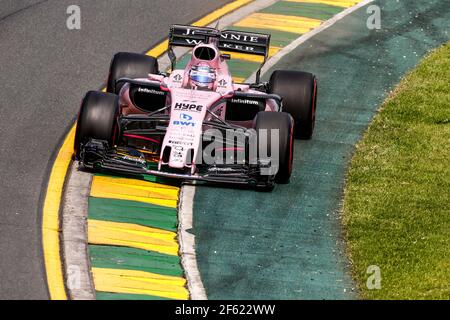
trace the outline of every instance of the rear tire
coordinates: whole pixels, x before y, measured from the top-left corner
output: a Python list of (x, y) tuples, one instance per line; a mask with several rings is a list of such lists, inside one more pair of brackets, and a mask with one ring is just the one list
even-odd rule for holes
[(82, 102), (78, 118), (75, 136), (74, 149), (75, 155), (77, 159), (80, 159), (80, 144), (85, 143), (90, 139), (106, 140), (112, 146), (114, 142), (115, 126), (119, 108), (119, 101), (118, 96), (113, 94), (93, 91), (89, 91), (83, 99)]
[[(256, 118), (256, 128), (258, 139), (258, 146), (259, 143), (260, 129), (267, 129), (267, 154), (272, 156), (272, 152), (277, 152), (271, 148), (271, 130), (279, 130), (279, 148), (278, 152), (279, 156), (279, 161), (278, 170), (276, 174), (275, 181), (278, 183), (288, 183), (292, 172), (294, 144), (293, 137), (293, 132), (294, 126), (292, 117), (288, 113), (282, 112), (264, 112), (259, 112)], [(261, 158), (260, 153), (259, 146), (258, 149), (258, 157)]]
[(142, 54), (124, 52), (120, 52), (115, 54), (111, 62), (107, 84), (107, 92), (117, 94), (118, 95), (123, 84), (116, 84), (116, 81), (122, 78), (128, 78), (132, 79), (141, 78), (147, 78), (149, 74), (158, 74), (158, 62), (156, 58)]
[(313, 74), (306, 72), (297, 71), (277, 70), (272, 73), (269, 83), (269, 93), (277, 94), (282, 97), (283, 111), (289, 113), (294, 118), (295, 124), (295, 138), (310, 139), (314, 131), (317, 96), (317, 80)]

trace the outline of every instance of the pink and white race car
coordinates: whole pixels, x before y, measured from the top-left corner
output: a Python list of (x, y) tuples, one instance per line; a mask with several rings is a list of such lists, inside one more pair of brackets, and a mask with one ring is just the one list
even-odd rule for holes
[[(170, 30), (168, 54), (172, 64), (171, 73), (159, 72), (157, 59), (141, 54), (120, 52), (111, 61), (106, 93), (93, 91), (88, 92), (82, 102), (77, 123), (74, 149), (76, 159), (86, 168), (93, 170), (108, 170), (125, 174), (152, 175), (162, 177), (182, 179), (186, 182), (228, 183), (252, 186), (260, 189), (271, 190), (275, 183), (288, 183), (293, 165), (294, 138), (311, 139), (314, 128), (317, 93), (317, 82), (314, 75), (306, 72), (278, 70), (272, 74), (269, 82), (260, 82), (260, 71), (268, 56), (270, 35), (230, 30), (219, 31), (213, 28), (173, 25)], [(256, 73), (256, 83), (234, 83), (226, 62), (232, 57), (231, 52), (264, 56), (263, 62)], [(190, 60), (184, 69), (177, 69), (173, 46), (192, 47)]]

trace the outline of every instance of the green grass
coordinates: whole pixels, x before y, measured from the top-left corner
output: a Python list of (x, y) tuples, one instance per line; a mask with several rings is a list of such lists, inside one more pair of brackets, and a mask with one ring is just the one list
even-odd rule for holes
[[(432, 53), (412, 72), (406, 76), (384, 104), (357, 147), (347, 178), (343, 210), (343, 217), (350, 258), (353, 264), (353, 271), (363, 298), (370, 299), (450, 299), (450, 79), (450, 42)], [(371, 264), (381, 267), (381, 290), (369, 290), (366, 286), (367, 277), (366, 270)]]

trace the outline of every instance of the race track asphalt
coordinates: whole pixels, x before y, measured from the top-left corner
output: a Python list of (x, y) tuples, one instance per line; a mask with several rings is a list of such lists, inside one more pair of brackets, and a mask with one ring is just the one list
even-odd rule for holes
[(311, 141), (296, 141), (294, 160), (295, 165), (290, 184), (277, 186), (272, 193), (209, 187), (197, 187), (194, 205), (194, 230), (199, 270), (209, 299), (350, 299), (359, 298), (350, 275), (340, 220), (340, 209), (345, 173), (355, 145), (386, 97), (405, 73), (412, 69), (428, 51), (450, 40), (450, 8), (448, 0), (405, 1), (377, 0), (370, 4), (380, 6), (382, 14), (382, 29), (369, 30), (366, 23), (368, 15), (365, 7), (354, 12), (306, 42), (279, 61), (275, 67), (264, 75), (263, 80), (268, 80), (274, 69), (303, 70), (317, 74), (319, 84), (316, 129)]
[[(81, 98), (87, 90), (98, 89), (105, 81), (111, 56), (118, 51), (128, 51), (143, 52), (167, 36), (169, 25), (173, 23), (188, 23), (223, 5), (229, 0), (191, 0), (187, 1), (167, 0), (120, 0), (79, 0), (75, 1), (57, 0), (0, 0), (0, 152), (0, 299), (48, 299), (41, 245), (41, 212), (42, 196), (55, 150), (74, 120)], [(66, 26), (66, 8), (74, 3), (81, 7), (81, 30), (68, 30)]]

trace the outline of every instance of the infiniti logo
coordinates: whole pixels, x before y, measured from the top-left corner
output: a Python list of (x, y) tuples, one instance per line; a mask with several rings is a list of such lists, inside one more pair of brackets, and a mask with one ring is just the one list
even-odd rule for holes
[(145, 88), (139, 87), (138, 90), (138, 92), (148, 93), (150, 94), (165, 95), (165, 93), (161, 91), (157, 91), (157, 90)]
[(259, 105), (258, 101), (245, 99), (232, 99), (231, 102), (234, 103), (246, 104)]

